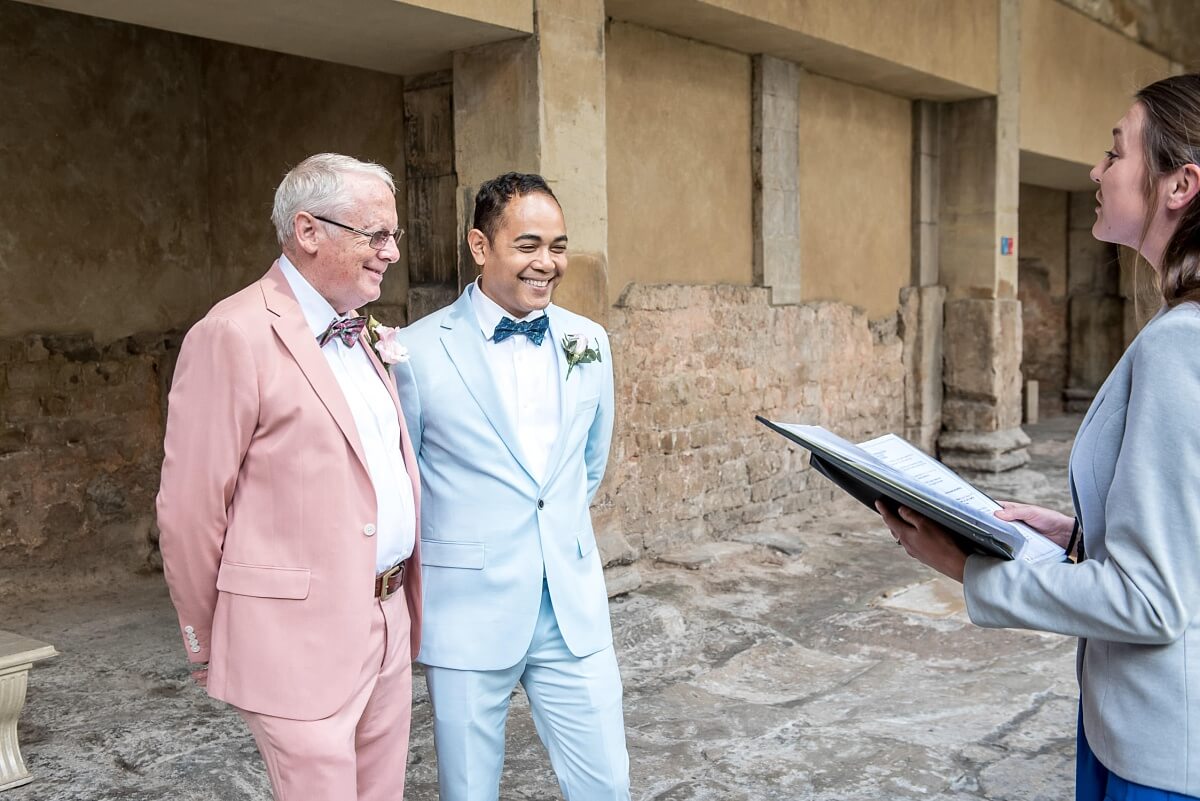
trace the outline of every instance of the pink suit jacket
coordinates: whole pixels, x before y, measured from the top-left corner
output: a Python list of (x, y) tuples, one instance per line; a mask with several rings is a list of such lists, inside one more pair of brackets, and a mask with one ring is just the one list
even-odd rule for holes
[[(240, 708), (277, 717), (311, 721), (331, 715), (348, 700), (366, 657), (374, 598), (376, 498), (350, 408), (277, 262), (262, 279), (216, 305), (185, 337), (170, 392), (163, 469), (157, 509), (165, 574), (190, 662), (209, 662), (207, 693)], [(362, 342), (395, 404), (402, 434), (403, 458), (412, 481), (418, 533), (420, 480), (395, 386), (363, 336)], [(421, 574), (419, 551), (415, 549), (406, 568), (404, 590), (412, 623), (412, 654), (420, 648)]]

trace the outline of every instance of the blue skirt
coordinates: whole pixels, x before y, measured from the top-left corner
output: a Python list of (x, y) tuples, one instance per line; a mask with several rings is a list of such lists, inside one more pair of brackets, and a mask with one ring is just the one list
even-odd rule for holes
[(1076, 801), (1200, 801), (1197, 797), (1170, 792), (1130, 782), (1114, 774), (1102, 765), (1090, 748), (1083, 729), (1081, 709), (1078, 722), (1076, 780)]

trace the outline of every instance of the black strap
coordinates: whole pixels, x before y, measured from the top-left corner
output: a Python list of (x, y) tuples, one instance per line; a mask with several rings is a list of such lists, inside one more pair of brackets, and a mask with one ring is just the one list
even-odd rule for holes
[(1077, 517), (1074, 521), (1073, 528), (1066, 550), (1067, 557), (1070, 558), (1075, 549), (1080, 529), (1079, 521)]

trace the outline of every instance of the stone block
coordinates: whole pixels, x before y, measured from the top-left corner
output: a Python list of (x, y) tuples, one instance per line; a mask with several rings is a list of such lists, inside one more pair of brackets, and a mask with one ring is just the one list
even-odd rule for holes
[(1022, 335), (1020, 303), (1015, 300), (953, 299), (945, 303), (944, 374), (946, 393), (943, 409), (946, 419), (943, 426), (950, 430), (978, 430), (955, 416), (961, 402), (981, 402), (993, 406), (996, 420), (995, 428), (1004, 428), (1018, 425), (1020, 420), (1021, 362)]
[(409, 175), (406, 185), (408, 206), (409, 233), (406, 239), (408, 252), (409, 280), (411, 284), (443, 284), (452, 285), (457, 283), (459, 234), (455, 221), (456, 209), (456, 180), (453, 175), (423, 176)]
[(633, 591), (639, 588), (642, 583), (641, 573), (636, 565), (630, 564), (623, 564), (605, 568), (604, 577), (607, 590), (607, 594), (610, 599)]
[(430, 285), (426, 286), (414, 285), (409, 287), (408, 298), (408, 320), (410, 324), (421, 318), (450, 304), (456, 299), (459, 294), (457, 288), (451, 285)]
[(1119, 296), (1089, 293), (1073, 295), (1069, 300), (1068, 313), (1068, 348), (1067, 383), (1071, 389), (1097, 390), (1124, 351), (1124, 331), (1125, 304)]

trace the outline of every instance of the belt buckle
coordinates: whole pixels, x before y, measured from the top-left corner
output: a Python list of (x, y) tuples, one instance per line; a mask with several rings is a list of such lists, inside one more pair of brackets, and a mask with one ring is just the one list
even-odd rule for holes
[(389, 583), (392, 578), (403, 572), (404, 566), (404, 562), (400, 562), (379, 575), (377, 579), (380, 583), (380, 589), (379, 600), (384, 601), (388, 599), (393, 593), (389, 592)]

